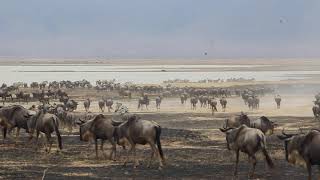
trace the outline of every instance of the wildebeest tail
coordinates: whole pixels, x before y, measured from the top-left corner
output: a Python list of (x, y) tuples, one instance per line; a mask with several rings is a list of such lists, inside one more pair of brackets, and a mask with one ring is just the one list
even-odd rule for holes
[(114, 129), (113, 136), (114, 140), (118, 145), (119, 143), (119, 137), (117, 132), (117, 128), (119, 127), (115, 127)]
[(161, 131), (161, 127), (160, 126), (156, 126), (155, 128), (156, 132), (156, 141), (158, 148), (161, 159), (164, 160), (164, 156), (162, 148), (160, 139)]
[(59, 147), (59, 149), (62, 149), (62, 141), (58, 126), (59, 126), (59, 120), (57, 118), (53, 118), (53, 122), (55, 131), (57, 136)]
[(258, 137), (259, 139), (262, 150), (263, 153), (266, 159), (267, 165), (268, 163), (269, 168), (274, 168), (274, 164), (266, 149), (266, 138), (264, 137)]
[(3, 130), (3, 139), (6, 139), (7, 129), (5, 126), (2, 130)]

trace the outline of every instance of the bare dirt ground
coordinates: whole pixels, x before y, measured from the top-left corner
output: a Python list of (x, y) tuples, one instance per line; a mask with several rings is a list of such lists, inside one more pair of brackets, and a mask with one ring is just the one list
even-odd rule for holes
[[(27, 143), (27, 135), (23, 133), (15, 144), (13, 138), (0, 143), (0, 179), (41, 179), (45, 171), (45, 179), (153, 179), (233, 179), (233, 171), (235, 159), (235, 153), (227, 150), (224, 135), (218, 128), (222, 127), (224, 120), (234, 114), (244, 111), (248, 113), (251, 119), (264, 115), (279, 124), (274, 134), (268, 137), (268, 150), (277, 168), (270, 170), (265, 166), (263, 157), (259, 155), (255, 179), (306, 179), (306, 169), (289, 165), (284, 159), (283, 144), (276, 136), (284, 126), (287, 130), (296, 131), (299, 127), (306, 131), (311, 128), (319, 128), (319, 122), (312, 117), (311, 111), (313, 95), (304, 95), (282, 94), (283, 101), (281, 110), (277, 110), (272, 95), (261, 97), (260, 110), (250, 111), (239, 97), (229, 98), (227, 111), (222, 113), (219, 105), (219, 112), (212, 116), (209, 109), (200, 107), (196, 110), (191, 110), (189, 102), (185, 105), (181, 105), (178, 98), (165, 98), (161, 106), (161, 110), (156, 110), (154, 99), (148, 109), (137, 110), (137, 100), (119, 99), (114, 100), (128, 105), (131, 112), (139, 113), (143, 119), (153, 120), (159, 123), (163, 129), (161, 138), (167, 163), (162, 171), (157, 170), (157, 160), (150, 169), (146, 167), (150, 154), (149, 146), (138, 146), (137, 154), (141, 165), (136, 169), (132, 169), (132, 164), (123, 167), (124, 157), (122, 148), (116, 148), (121, 155), (115, 162), (107, 159), (100, 153), (99, 159), (95, 159), (94, 146), (79, 140), (78, 132), (76, 129), (71, 136), (63, 132), (63, 148), (62, 152), (56, 152), (56, 141), (50, 154), (45, 153), (43, 146), (36, 150), (33, 142)], [(240, 159), (238, 179), (247, 179), (247, 174), (250, 167), (247, 157), (243, 153)], [(90, 93), (73, 96), (80, 101), (77, 112), (84, 112), (82, 100), (87, 96), (91, 97)], [(99, 113), (97, 100), (100, 95), (96, 95), (90, 109), (94, 113)], [(107, 143), (105, 147), (108, 154), (110, 147)], [(28, 107), (30, 103), (24, 105)], [(315, 169), (314, 173), (318, 173)]]

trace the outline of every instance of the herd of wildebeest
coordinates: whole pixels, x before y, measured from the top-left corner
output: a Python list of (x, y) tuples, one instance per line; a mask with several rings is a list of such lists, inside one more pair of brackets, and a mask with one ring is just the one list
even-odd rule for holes
[[(228, 99), (235, 95), (241, 97), (250, 110), (259, 109), (260, 97), (268, 93), (274, 93), (274, 89), (261, 86), (252, 86), (220, 88), (210, 87), (211, 88), (176, 87), (169, 84), (165, 86), (155, 85), (138, 85), (130, 83), (119, 84), (114, 81), (97, 81), (95, 86), (91, 85), (87, 80), (73, 82), (69, 81), (32, 83), (15, 83), (10, 86), (3, 84), (0, 89), (0, 96), (4, 104), (0, 109), (0, 125), (5, 141), (7, 133), (11, 134), (12, 130), (16, 128), (16, 134), (18, 138), (20, 129), (25, 129), (30, 136), (29, 141), (31, 141), (35, 132), (37, 145), (40, 133), (44, 133), (47, 140), (46, 151), (50, 152), (52, 143), (51, 136), (54, 131), (56, 135), (59, 149), (63, 149), (63, 140), (60, 132), (61, 128), (67, 128), (71, 134), (73, 128), (78, 127), (81, 141), (95, 141), (96, 156), (98, 157), (98, 140), (101, 140), (101, 150), (103, 151), (104, 141), (109, 141), (112, 146), (112, 150), (110, 154), (110, 159), (116, 160), (116, 147), (119, 146), (123, 148), (130, 147), (125, 162), (129, 161), (129, 153), (133, 154), (134, 169), (139, 165), (135, 157), (136, 151), (135, 146), (139, 144), (144, 145), (148, 144), (151, 148), (151, 156), (148, 166), (150, 166), (153, 158), (157, 156), (160, 170), (165, 166), (165, 155), (161, 146), (161, 127), (157, 122), (145, 120), (139, 114), (130, 113), (126, 105), (119, 103), (114, 103), (113, 97), (104, 96), (97, 100), (101, 113), (95, 114), (90, 112), (90, 106), (92, 102), (90, 98), (86, 98), (83, 103), (86, 113), (76, 113), (78, 102), (65, 92), (77, 88), (85, 88), (100, 92), (117, 92), (119, 97), (125, 97), (129, 99), (136, 97), (137, 101), (137, 108), (147, 110), (152, 97), (154, 97), (156, 109), (160, 109), (161, 101), (165, 98), (180, 96), (181, 104), (185, 104), (189, 100), (191, 109), (196, 109), (197, 105), (203, 108), (208, 108), (212, 114), (219, 109), (217, 107), (219, 103), (223, 112), (227, 109)], [(250, 177), (254, 175), (255, 167), (257, 162), (256, 155), (258, 151), (262, 152), (269, 167), (274, 168), (273, 161), (267, 150), (266, 136), (272, 134), (277, 124), (264, 116), (254, 120), (250, 119), (244, 112), (226, 119), (220, 131), (225, 133), (228, 150), (234, 150), (236, 154), (236, 165), (233, 175), (237, 175), (240, 151), (247, 154), (253, 168), (249, 172)], [(287, 134), (283, 128), (282, 134), (277, 137), (284, 141), (285, 157), (289, 163), (304, 165), (307, 169), (309, 174), (311, 180), (311, 165), (320, 165), (320, 130), (312, 129), (307, 133)], [(317, 94), (314, 101), (315, 105), (312, 110), (316, 119), (320, 117), (320, 94)], [(276, 107), (280, 109), (281, 101), (281, 95), (276, 95), (274, 99)], [(111, 116), (107, 116), (103, 113), (106, 106)], [(28, 109), (18, 103), (30, 104)], [(6, 106), (6, 102), (11, 104)]]

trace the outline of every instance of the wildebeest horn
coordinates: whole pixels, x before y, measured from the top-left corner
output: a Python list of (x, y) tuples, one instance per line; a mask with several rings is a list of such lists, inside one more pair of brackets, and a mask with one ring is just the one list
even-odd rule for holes
[(234, 129), (232, 128), (219, 128), (221, 132), (226, 132), (230, 130), (230, 129)]

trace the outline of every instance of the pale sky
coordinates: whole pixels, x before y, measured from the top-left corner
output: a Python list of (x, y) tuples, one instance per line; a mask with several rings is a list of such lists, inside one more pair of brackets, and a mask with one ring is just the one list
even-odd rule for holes
[[(287, 58), (320, 57), (320, 0), (314, 0), (112, 0), (9, 0), (0, 2), (0, 57), (70, 58), (202, 58)], [(204, 56), (205, 51), (208, 55)]]

